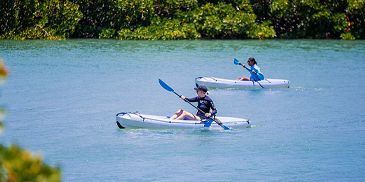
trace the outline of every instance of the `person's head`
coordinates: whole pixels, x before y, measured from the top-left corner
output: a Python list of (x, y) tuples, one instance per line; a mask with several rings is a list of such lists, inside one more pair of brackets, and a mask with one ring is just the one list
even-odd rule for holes
[(203, 85), (199, 85), (197, 88), (193, 88), (197, 91), (197, 95), (201, 98), (205, 97), (207, 95), (207, 91), (208, 91), (207, 87)]
[(258, 63), (256, 61), (255, 58), (251, 57), (250, 57), (249, 57), (247, 61), (247, 62), (249, 66), (252, 66)]

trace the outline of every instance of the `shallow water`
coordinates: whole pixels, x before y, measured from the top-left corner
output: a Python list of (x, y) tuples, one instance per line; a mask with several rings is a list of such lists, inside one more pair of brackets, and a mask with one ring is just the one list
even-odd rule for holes
[[(1, 104), (7, 108), (6, 129), (1, 138), (2, 143), (16, 143), (44, 157), (47, 162), (61, 167), (64, 181), (220, 181), (328, 181), (365, 181), (365, 157), (365, 81), (365, 41), (309, 40), (237, 41), (124, 41), (102, 40), (68, 40), (64, 41), (0, 41), (0, 57), (4, 58), (10, 71), (10, 76), (1, 91)], [(138, 111), (142, 113), (160, 115), (170, 115), (180, 107), (195, 113), (193, 108), (162, 88), (157, 82), (160, 77), (177, 92), (190, 97), (194, 96), (194, 78), (201, 76), (212, 76), (224, 78), (236, 78), (248, 72), (233, 64), (233, 57), (244, 61), (253, 55), (267, 78), (289, 79), (292, 86), (288, 89), (258, 90), (211, 90), (210, 95), (218, 109), (218, 115), (249, 118), (256, 127), (229, 131), (118, 129), (115, 123), (115, 114), (124, 111)]]

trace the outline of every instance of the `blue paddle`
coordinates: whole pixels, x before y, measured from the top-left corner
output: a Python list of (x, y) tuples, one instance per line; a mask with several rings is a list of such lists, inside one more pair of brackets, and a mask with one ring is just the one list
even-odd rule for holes
[[(233, 63), (236, 65), (241, 65), (242, 67), (242, 63), (241, 63), (235, 58), (234, 58)], [(260, 73), (255, 73), (260, 80), (263, 80), (264, 78), (264, 76)], [(243, 67), (251, 73), (253, 71), (245, 66)], [(260, 86), (260, 87), (265, 88), (256, 80), (253, 81), (257, 82)]]
[[(210, 118), (204, 123), (204, 127), (210, 127), (213, 120), (225, 130), (229, 130), (230, 128), (224, 125), (223, 124), (223, 123), (216, 118), (214, 116), (214, 119)], [(172, 92), (179, 97), (181, 97), (181, 95), (175, 92), (173, 88), (172, 88), (160, 79), (159, 80), (159, 84), (166, 90), (170, 92)], [(196, 109), (203, 113), (206, 113), (203, 111), (199, 108), (194, 105), (190, 102), (187, 100), (185, 99), (183, 100), (192, 106)]]
[(210, 127), (212, 123), (214, 120), (211, 118), (207, 119), (204, 123), (204, 127)]

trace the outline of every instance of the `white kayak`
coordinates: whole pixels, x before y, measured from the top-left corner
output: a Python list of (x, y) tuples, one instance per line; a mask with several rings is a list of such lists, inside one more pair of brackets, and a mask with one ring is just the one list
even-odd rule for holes
[(244, 89), (253, 89), (272, 88), (289, 88), (289, 82), (288, 80), (280, 79), (267, 79), (259, 81), (244, 81), (227, 79), (211, 77), (199, 77), (195, 79), (196, 84), (201, 85), (212, 88), (223, 88)]
[[(140, 128), (163, 129), (206, 129), (209, 127), (204, 127), (205, 123), (199, 120), (178, 120), (172, 119), (166, 116), (161, 116), (141, 114), (137, 112), (121, 112), (116, 115), (116, 122), (119, 128)], [(248, 119), (239, 118), (231, 117), (215, 117), (218, 119), (226, 126), (230, 128), (234, 128), (251, 127), (250, 123)], [(213, 122), (212, 123), (209, 128), (221, 128), (217, 123)]]

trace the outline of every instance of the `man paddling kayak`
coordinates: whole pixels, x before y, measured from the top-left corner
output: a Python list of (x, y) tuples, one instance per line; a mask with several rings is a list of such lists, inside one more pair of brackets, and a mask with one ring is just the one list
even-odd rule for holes
[(251, 75), (250, 74), (250, 78), (243, 76), (241, 78), (237, 78), (241, 81), (257, 81), (264, 80), (264, 75), (261, 73), (260, 68), (261, 67), (257, 66), (257, 62), (256, 62), (255, 58), (251, 57), (249, 58), (248, 59), (247, 63), (249, 66), (249, 68), (248, 68), (243, 64), (240, 63), (241, 66), (249, 71)]
[(217, 111), (213, 103), (212, 99), (208, 96), (207, 95), (207, 91), (208, 91), (207, 87), (201, 85), (196, 88), (194, 88), (196, 91), (198, 96), (197, 97), (189, 98), (184, 97), (186, 96), (181, 95), (181, 99), (191, 102), (198, 102), (198, 106), (197, 106), (200, 110), (199, 109), (195, 116), (191, 113), (180, 109), (171, 117), (172, 119), (183, 120), (200, 120), (209, 118), (217, 113)]

